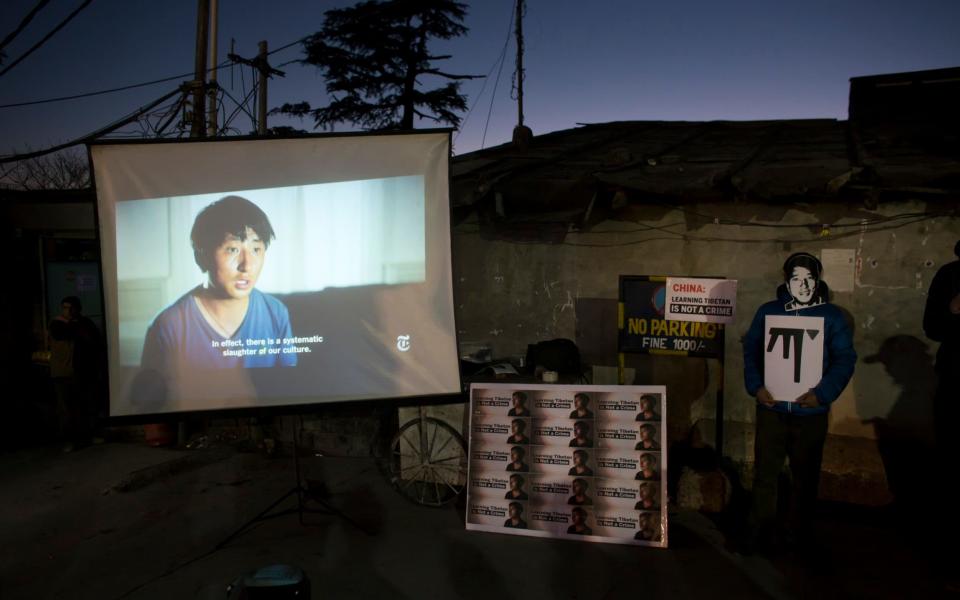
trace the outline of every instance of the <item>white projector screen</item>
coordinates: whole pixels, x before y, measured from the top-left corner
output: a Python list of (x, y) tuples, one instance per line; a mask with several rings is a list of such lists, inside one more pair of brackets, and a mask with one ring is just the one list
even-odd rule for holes
[(90, 147), (97, 192), (109, 355), (110, 416), (121, 416), (320, 403), (338, 401), (460, 393), (451, 279), (448, 162), (448, 131), (389, 135), (322, 136), (287, 139), (96, 144)]

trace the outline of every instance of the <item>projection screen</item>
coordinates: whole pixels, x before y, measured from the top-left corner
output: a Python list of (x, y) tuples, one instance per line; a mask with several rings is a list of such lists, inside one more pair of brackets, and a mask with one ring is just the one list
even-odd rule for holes
[(111, 417), (460, 393), (451, 279), (448, 162), (450, 147), (448, 130), (387, 135), (313, 136), (289, 139), (94, 144), (90, 149), (97, 191), (108, 342)]

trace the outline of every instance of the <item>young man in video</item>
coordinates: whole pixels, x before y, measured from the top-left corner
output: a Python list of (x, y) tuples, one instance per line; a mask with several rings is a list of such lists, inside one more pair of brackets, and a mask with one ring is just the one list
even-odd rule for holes
[[(148, 330), (143, 348), (142, 367), (167, 376), (173, 375), (177, 361), (192, 369), (212, 369), (284, 366), (295, 366), (298, 358), (291, 347), (278, 341), (292, 336), (288, 310), (282, 302), (255, 288), (264, 266), (266, 252), (275, 234), (266, 214), (249, 200), (238, 196), (227, 196), (205, 207), (196, 218), (191, 231), (191, 240), (195, 261), (206, 277), (205, 283), (190, 290), (158, 315)], [(245, 340), (256, 340), (260, 345), (248, 347)]]

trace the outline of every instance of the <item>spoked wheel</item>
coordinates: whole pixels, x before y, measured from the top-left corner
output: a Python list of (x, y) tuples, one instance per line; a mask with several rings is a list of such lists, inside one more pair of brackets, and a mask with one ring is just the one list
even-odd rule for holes
[(423, 505), (439, 507), (455, 500), (463, 490), (466, 483), (467, 453), (465, 440), (454, 428), (445, 422), (432, 417), (422, 417), (410, 421), (403, 425), (392, 439), (390, 447), (391, 454), (389, 464), (392, 482), (399, 492), (411, 500)]

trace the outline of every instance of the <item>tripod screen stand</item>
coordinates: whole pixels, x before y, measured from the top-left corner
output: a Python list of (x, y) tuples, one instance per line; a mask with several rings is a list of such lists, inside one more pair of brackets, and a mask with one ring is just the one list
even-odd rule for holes
[[(312, 491), (304, 485), (299, 458), (300, 452), (300, 435), (302, 431), (302, 423), (298, 430), (296, 419), (294, 425), (293, 457), (295, 480), (295, 485), (283, 494), (258, 514), (242, 525), (215, 546), (215, 550), (221, 549), (234, 539), (247, 531), (256, 524), (275, 518), (297, 513), (300, 526), (308, 525), (304, 519), (304, 514), (320, 514), (337, 517), (368, 535), (373, 535), (369, 531), (338, 509), (330, 504), (317, 493)], [(296, 506), (278, 510), (279, 507), (291, 497), (296, 498)]]

